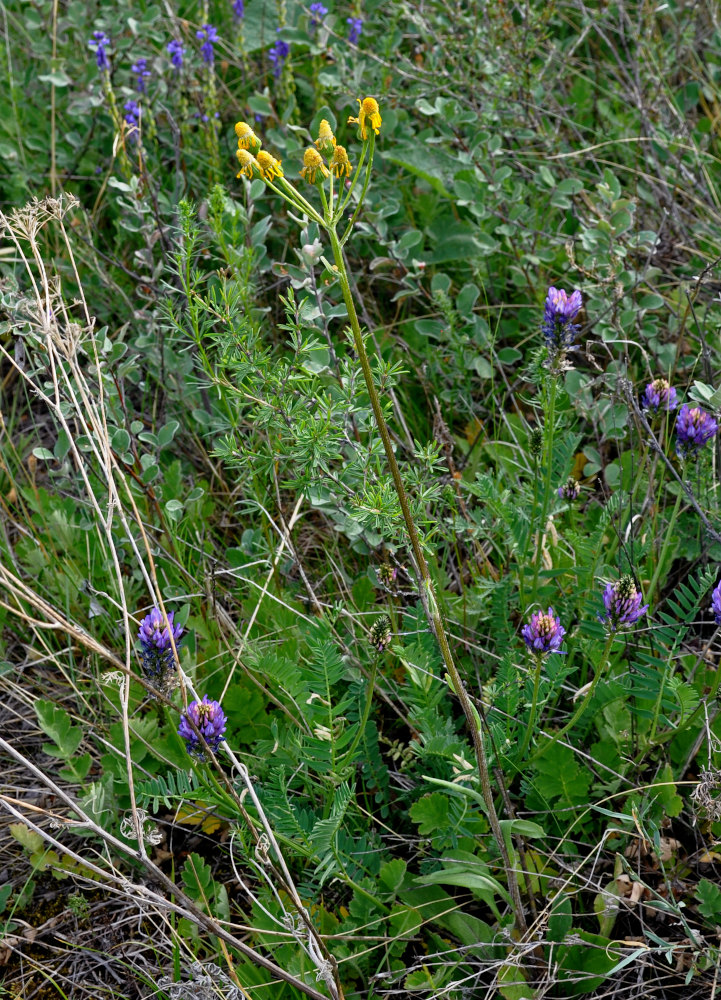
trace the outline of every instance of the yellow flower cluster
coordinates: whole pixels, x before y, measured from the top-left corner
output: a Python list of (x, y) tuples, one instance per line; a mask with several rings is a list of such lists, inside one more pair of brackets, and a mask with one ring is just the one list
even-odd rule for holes
[(255, 134), (251, 127), (246, 122), (238, 122), (235, 126), (235, 130), (238, 140), (237, 158), (240, 164), (240, 170), (236, 177), (246, 176), (249, 180), (258, 175), (267, 181), (271, 181), (275, 178), (284, 176), (280, 161), (265, 151), (261, 150), (261, 141)]
[[(338, 145), (329, 122), (325, 118), (320, 122), (318, 136), (313, 145), (305, 150), (300, 175), (311, 184), (324, 180), (331, 173), (338, 179), (349, 178), (353, 170), (345, 147)], [(234, 126), (239, 145), (236, 153), (240, 166), (237, 177), (245, 176), (249, 179), (260, 177), (269, 182), (284, 176), (281, 161), (261, 149), (261, 141), (247, 122), (239, 122)], [(374, 98), (359, 99), (359, 117), (349, 117), (348, 122), (358, 124), (361, 138), (365, 141), (369, 136), (369, 127), (378, 136), (382, 122), (378, 104)]]

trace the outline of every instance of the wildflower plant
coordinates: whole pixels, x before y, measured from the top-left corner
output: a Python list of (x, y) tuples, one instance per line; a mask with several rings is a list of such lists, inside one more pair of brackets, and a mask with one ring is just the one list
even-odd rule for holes
[[(355, 165), (344, 146), (339, 147), (329, 123), (324, 120), (314, 144), (306, 149), (298, 173), (306, 185), (304, 189), (290, 181), (287, 163), (283, 172), (270, 177), (250, 150), (250, 125), (242, 121), (235, 126), (238, 143), (236, 155), (241, 166), (239, 174), (249, 181), (258, 177), (296, 213), (304, 216), (324, 234), (330, 246), (332, 262), (321, 256), (329, 275), (339, 281), (353, 344), (370, 402), (376, 427), (380, 435), (395, 494), (413, 555), (420, 584), (420, 595), (453, 689), (462, 706), (473, 742), (482, 794), (497, 847), (501, 855), (518, 928), (523, 931), (526, 925), (519, 887), (496, 811), (480, 716), (468, 696), (451, 651), (426, 556), (412, 512), (405, 484), (401, 475), (360, 323), (351, 287), (344, 249), (362, 209), (371, 179), (376, 139), (382, 129), (382, 117), (377, 99), (369, 96), (357, 99), (359, 113), (348, 117), (348, 124), (357, 124), (357, 137), (362, 144)], [(385, 500), (374, 497), (371, 502), (374, 510), (380, 510)], [(375, 646), (385, 646), (386, 629)]]
[(684, 404), (679, 411), (676, 424), (676, 449), (681, 458), (687, 458), (698, 455), (706, 444), (715, 437), (718, 431), (718, 425), (712, 416), (700, 407), (690, 407)]

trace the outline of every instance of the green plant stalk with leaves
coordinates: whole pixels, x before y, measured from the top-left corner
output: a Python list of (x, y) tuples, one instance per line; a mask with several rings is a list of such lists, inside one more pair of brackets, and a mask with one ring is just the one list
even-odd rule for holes
[[(323, 216), (282, 176), (280, 187), (273, 184), (256, 163), (257, 171), (271, 188), (295, 208), (300, 208), (322, 227), (328, 235), (335, 265), (324, 260), (326, 267), (339, 281), (352, 333), (355, 348), (401, 510), (420, 580), (420, 595), (438, 644), (452, 687), (460, 701), (471, 735), (478, 767), (481, 789), (493, 835), (502, 859), (513, 907), (517, 929), (523, 934), (527, 929), (518, 881), (505, 843), (495, 804), (480, 718), (464, 688), (463, 682), (453, 658), (431, 576), (413, 516), (377, 391), (350, 285), (343, 247), (350, 235), (370, 182), (375, 142), (375, 131), (359, 124), (365, 136), (356, 175), (344, 198), (338, 198), (339, 204), (334, 207), (333, 172), (330, 173), (329, 194), (327, 198), (322, 185), (323, 176), (328, 173), (319, 169), (321, 176), (318, 188), (323, 206)], [(342, 237), (338, 236), (337, 228), (358, 182), (364, 162), (365, 171), (361, 193), (353, 215)]]

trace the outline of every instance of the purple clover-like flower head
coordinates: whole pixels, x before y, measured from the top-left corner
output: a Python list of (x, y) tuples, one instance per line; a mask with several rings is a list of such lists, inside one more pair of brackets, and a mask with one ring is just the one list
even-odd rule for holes
[[(160, 608), (154, 607), (148, 615), (141, 621), (138, 633), (138, 638), (142, 646), (143, 669), (148, 678), (160, 678), (167, 671), (174, 668), (173, 653), (168, 629), (165, 625)], [(177, 649), (184, 632), (183, 626), (173, 623), (174, 612), (170, 611), (167, 616), (172, 632), (172, 637)]]
[(542, 330), (549, 350), (554, 352), (571, 348), (580, 326), (574, 322), (582, 307), (582, 298), (580, 290), (576, 290), (569, 296), (565, 290), (550, 286), (545, 302)]
[(581, 485), (574, 477), (570, 476), (565, 483), (558, 487), (557, 491), (559, 498), (571, 502), (575, 502), (581, 494)]
[(203, 42), (200, 49), (203, 60), (206, 64), (212, 65), (214, 61), (214, 50), (213, 46), (218, 38), (217, 29), (210, 24), (206, 24), (200, 29), (196, 30), (196, 37)]
[(234, 18), (238, 21), (242, 21), (244, 17), (245, 9), (244, 0), (233, 0), (232, 5), (232, 10)]
[(170, 57), (173, 67), (178, 71), (182, 68), (185, 51), (183, 44), (178, 39), (173, 39), (167, 44), (166, 49)]
[(699, 407), (690, 407), (685, 404), (680, 409), (676, 424), (676, 448), (679, 455), (684, 458), (697, 453), (711, 439), (717, 435), (718, 425), (712, 416)]
[(182, 714), (177, 732), (186, 743), (187, 752), (192, 756), (203, 761), (206, 757), (206, 749), (190, 723), (192, 723), (202, 735), (206, 743), (213, 753), (217, 753), (227, 726), (227, 720), (219, 702), (210, 699), (204, 694), (202, 701), (192, 701)]
[[(285, 61), (288, 57), (290, 50), (289, 44), (279, 38), (271, 48), (268, 55), (270, 61), (273, 67), (273, 75), (276, 79), (280, 77), (282, 72)], [(280, 32), (282, 28), (275, 29)]]
[(349, 30), (348, 41), (352, 44), (357, 45), (362, 33), (363, 21), (361, 18), (355, 17), (347, 17), (346, 22), (349, 26)]
[(627, 574), (621, 577), (616, 583), (609, 583), (604, 590), (603, 598), (605, 610), (605, 614), (599, 615), (599, 620), (606, 625), (607, 630), (611, 633), (632, 628), (649, 608), (648, 604), (641, 606), (642, 596), (636, 587), (633, 577)]
[(136, 76), (136, 82), (135, 86), (138, 93), (142, 94), (146, 92), (146, 87), (145, 80), (151, 76), (151, 72), (148, 68), (148, 59), (143, 57), (136, 60), (132, 65), (131, 70)]
[(553, 609), (549, 607), (547, 612), (539, 611), (534, 613), (531, 617), (530, 623), (526, 624), (520, 632), (529, 650), (537, 655), (546, 655), (552, 653), (565, 653), (559, 648), (566, 634), (566, 630), (561, 624), (559, 618), (555, 616)]
[(102, 31), (95, 31), (88, 43), (89, 47), (95, 50), (97, 66), (99, 70), (105, 72), (109, 71), (110, 65), (107, 53), (107, 49), (111, 44), (110, 39), (106, 33)]
[(646, 386), (641, 402), (644, 409), (650, 411), (655, 414), (661, 411), (670, 412), (678, 406), (678, 402), (676, 389), (670, 386), (667, 380), (663, 378), (657, 378)]
[(712, 592), (711, 610), (713, 611), (716, 624), (721, 626), (721, 580)]
[(309, 26), (311, 31), (313, 31), (321, 25), (323, 18), (328, 14), (328, 10), (321, 2), (315, 2), (310, 4), (309, 10), (311, 14), (311, 18)]

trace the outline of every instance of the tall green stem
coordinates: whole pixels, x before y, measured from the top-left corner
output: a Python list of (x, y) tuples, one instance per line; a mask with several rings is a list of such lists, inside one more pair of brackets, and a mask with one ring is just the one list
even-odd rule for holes
[(381, 437), (421, 582), (421, 598), (436, 637), (442, 657), (454, 690), (462, 706), (471, 734), (478, 766), (481, 788), (491, 827), (502, 860), (513, 905), (515, 922), (520, 933), (525, 934), (527, 927), (517, 878), (512, 866), (500, 825), (491, 787), (490, 774), (478, 716), (466, 691), (452, 656), (430, 574), (412, 514), (374, 381), (347, 275), (347, 271), (341, 244), (333, 226), (327, 229), (353, 336), (355, 349), (360, 363), (376, 424)]
[(610, 648), (616, 633), (610, 633), (607, 638), (596, 673), (583, 700), (572, 716), (569, 722), (547, 742), (540, 746), (532, 756), (530, 760), (534, 760), (541, 756), (571, 730), (574, 725), (584, 712), (594, 693), (609, 662), (609, 656)]
[(551, 382), (548, 411), (545, 422), (546, 438), (546, 470), (540, 520), (538, 528), (538, 541), (534, 564), (534, 573), (531, 600), (532, 605), (536, 602), (538, 579), (543, 550), (543, 538), (550, 504), (552, 485), (552, 467), (553, 445), (555, 426), (555, 409), (558, 381), (558, 375), (551, 375)]
[(523, 742), (521, 748), (518, 760), (522, 763), (526, 751), (531, 740), (535, 723), (541, 671), (544, 658), (543, 655), (537, 654), (535, 658), (536, 662), (534, 677), (534, 684), (532, 698), (531, 710)]

